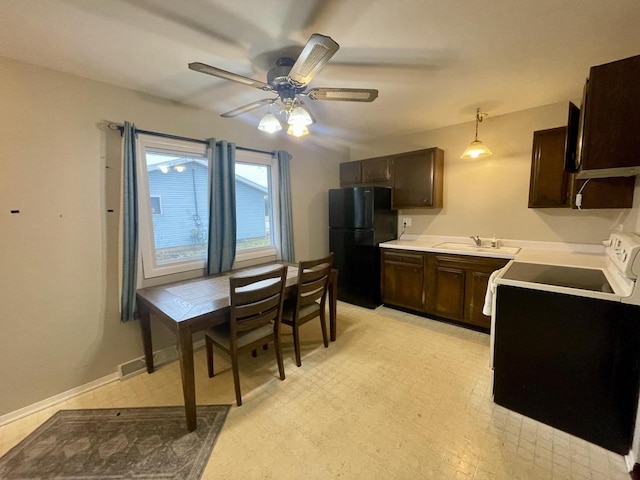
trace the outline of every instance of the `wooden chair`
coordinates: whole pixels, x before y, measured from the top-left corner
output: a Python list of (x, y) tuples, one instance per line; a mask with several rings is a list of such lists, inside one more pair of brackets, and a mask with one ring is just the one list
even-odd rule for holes
[(296, 366), (301, 367), (299, 326), (319, 316), (322, 331), (324, 346), (328, 348), (328, 340), (325, 315), (325, 308), (329, 278), (333, 263), (333, 252), (326, 257), (314, 260), (299, 262), (298, 269), (297, 296), (293, 299), (285, 301), (281, 322), (292, 327), (296, 360)]
[(238, 366), (238, 355), (247, 351), (255, 352), (256, 348), (273, 341), (281, 380), (285, 380), (285, 375), (280, 345), (280, 323), (282, 314), (287, 267), (282, 267), (263, 273), (243, 276), (239, 275), (230, 277), (230, 321), (206, 331), (205, 336), (209, 377), (214, 377), (213, 352), (213, 345), (226, 352), (231, 358), (237, 406), (242, 405)]

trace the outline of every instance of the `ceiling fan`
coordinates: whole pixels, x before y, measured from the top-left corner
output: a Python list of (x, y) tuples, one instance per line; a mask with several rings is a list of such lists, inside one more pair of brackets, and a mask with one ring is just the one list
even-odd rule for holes
[(278, 113), (284, 114), (289, 125), (288, 133), (298, 136), (308, 133), (307, 126), (314, 122), (300, 97), (313, 100), (371, 102), (377, 98), (379, 90), (371, 89), (337, 88), (316, 88), (306, 89), (308, 84), (339, 49), (339, 45), (330, 37), (315, 33), (310, 37), (296, 60), (286, 57), (278, 58), (275, 66), (267, 72), (267, 83), (198, 62), (189, 63), (189, 69), (236, 82), (265, 91), (277, 94), (274, 98), (259, 100), (224, 113), (220, 116), (227, 118), (234, 117), (269, 104), (269, 111), (260, 122), (259, 129), (272, 133), (281, 129), (281, 124), (271, 112), (271, 106), (279, 107)]

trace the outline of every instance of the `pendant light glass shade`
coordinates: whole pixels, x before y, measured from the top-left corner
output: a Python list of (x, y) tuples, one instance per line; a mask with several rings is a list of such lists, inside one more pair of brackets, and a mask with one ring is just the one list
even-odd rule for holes
[(264, 115), (259, 124), (258, 129), (270, 133), (274, 133), (282, 129), (282, 127), (280, 123), (277, 119), (274, 114), (269, 112)]
[(480, 109), (478, 107), (476, 115), (475, 138), (463, 153), (460, 158), (465, 159), (473, 159), (488, 156), (493, 154), (490, 149), (484, 145), (482, 141), (478, 139), (478, 125), (488, 114), (484, 113), (480, 113)]
[(301, 106), (298, 106), (293, 109), (289, 115), (288, 122), (290, 125), (301, 126), (306, 126), (312, 124), (312, 119), (308, 112)]
[(477, 139), (472, 142), (463, 153), (461, 157), (462, 159), (466, 159), (483, 157), (491, 155), (493, 153), (479, 140)]
[(300, 137), (309, 134), (309, 130), (306, 125), (290, 125), (287, 131), (288, 134), (296, 137)]

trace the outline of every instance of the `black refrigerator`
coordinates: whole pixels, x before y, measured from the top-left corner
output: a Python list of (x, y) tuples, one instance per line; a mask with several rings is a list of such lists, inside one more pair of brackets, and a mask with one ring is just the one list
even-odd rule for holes
[(397, 212), (391, 209), (391, 189), (382, 187), (355, 187), (329, 190), (329, 213), (330, 249), (334, 254), (334, 267), (338, 269), (338, 300), (369, 308), (375, 308), (381, 304), (380, 281), (380, 258), (379, 243), (397, 239)]

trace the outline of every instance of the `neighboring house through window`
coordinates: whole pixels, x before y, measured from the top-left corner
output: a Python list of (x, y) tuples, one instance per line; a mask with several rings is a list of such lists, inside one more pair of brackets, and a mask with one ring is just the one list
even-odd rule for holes
[[(206, 146), (202, 143), (170, 139), (149, 135), (138, 135), (138, 172), (140, 247), (145, 278), (155, 277), (204, 268), (207, 254), (209, 207), (209, 168), (206, 155)], [(236, 261), (278, 257), (278, 233), (273, 218), (277, 218), (277, 165), (271, 155), (241, 150), (236, 150), (236, 196), (237, 236)]]

